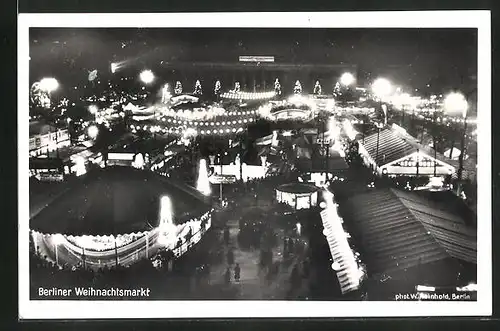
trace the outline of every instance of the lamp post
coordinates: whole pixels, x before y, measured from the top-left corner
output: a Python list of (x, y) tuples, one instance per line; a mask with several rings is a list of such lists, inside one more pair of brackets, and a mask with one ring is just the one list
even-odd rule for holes
[(222, 188), (223, 182), (222, 184), (223, 167), (222, 152), (221, 152), (217, 155), (219, 156), (220, 168), (220, 174), (221, 178), (220, 187), (220, 200), (221, 206), (222, 208), (223, 200), (223, 186)]
[(150, 258), (149, 257), (149, 234), (150, 233), (146, 232), (145, 237), (145, 249), (146, 259)]
[(53, 239), (53, 242), (55, 254), (56, 265), (59, 266), (58, 245), (62, 244), (63, 240), (62, 235), (55, 235)]
[(463, 126), (463, 133), (461, 136), (461, 148), (459, 158), (459, 168), (457, 174), (457, 178), (459, 182), (461, 181), (463, 172), (463, 165), (466, 134), (467, 132), (467, 119), (468, 103), (465, 97), (462, 93), (458, 92), (451, 92), (446, 98), (444, 102), (444, 108), (447, 112), (452, 113), (460, 113), (464, 123)]
[(437, 156), (437, 149), (436, 145), (437, 141), (436, 137), (437, 127), (437, 111), (438, 110), (434, 109), (433, 116), (433, 145), (434, 153), (433, 176), (436, 177), (437, 173), (437, 164), (436, 160)]
[(377, 138), (376, 149), (375, 164), (375, 171), (377, 167), (377, 166), (379, 151), (380, 132), (381, 128), (383, 128), (383, 124), (379, 123), (376, 123), (377, 131)]
[(384, 78), (378, 78), (373, 82), (372, 86), (372, 90), (375, 96), (380, 100), (382, 109), (384, 113), (384, 123), (387, 124), (387, 106), (385, 102), (387, 97), (389, 97), (393, 92), (393, 87), (390, 81)]

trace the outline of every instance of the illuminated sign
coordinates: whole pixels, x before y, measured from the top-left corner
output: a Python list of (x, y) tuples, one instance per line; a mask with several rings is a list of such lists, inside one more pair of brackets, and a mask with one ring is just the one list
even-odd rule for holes
[(242, 62), (274, 62), (274, 56), (239, 56), (239, 61)]
[(235, 175), (212, 175), (209, 179), (210, 183), (215, 184), (226, 184), (235, 183), (237, 179)]
[(108, 156), (108, 160), (128, 160), (133, 161), (135, 155), (132, 153), (109, 153)]

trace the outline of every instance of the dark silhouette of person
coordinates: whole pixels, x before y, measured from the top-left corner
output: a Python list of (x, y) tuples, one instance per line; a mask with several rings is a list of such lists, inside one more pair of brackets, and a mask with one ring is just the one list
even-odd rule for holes
[(229, 266), (226, 270), (224, 277), (225, 279), (225, 283), (228, 284), (230, 283), (231, 279), (231, 272)]
[(234, 269), (234, 273), (235, 281), (239, 282), (240, 278), (240, 274), (241, 270), (239, 264), (237, 263)]

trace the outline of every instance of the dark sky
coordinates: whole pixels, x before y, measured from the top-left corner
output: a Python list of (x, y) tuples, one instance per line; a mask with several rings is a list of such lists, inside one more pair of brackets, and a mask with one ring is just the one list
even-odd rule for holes
[(108, 71), (111, 62), (127, 60), (130, 65), (139, 68), (156, 65), (161, 61), (180, 62), (202, 61), (213, 62), (238, 62), (238, 55), (264, 55), (275, 56), (276, 62), (290, 63), (347, 64), (357, 65), (360, 83), (376, 76), (383, 75), (402, 85), (422, 89), (429, 83), (436, 92), (443, 90), (475, 85), (475, 81), (470, 79), (477, 72), (477, 30), (473, 29), (137, 29), (127, 28), (87, 29), (37, 28), (30, 31), (30, 75), (32, 81), (47, 75), (54, 76), (63, 81), (87, 77), (87, 70), (98, 69), (101, 73)]

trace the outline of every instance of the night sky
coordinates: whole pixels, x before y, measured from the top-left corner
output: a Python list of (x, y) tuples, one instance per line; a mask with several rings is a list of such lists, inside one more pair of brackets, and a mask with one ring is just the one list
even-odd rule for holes
[(363, 84), (380, 75), (384, 76), (401, 85), (437, 93), (452, 89), (473, 89), (476, 83), (474, 79), (477, 71), (477, 30), (473, 29), (134, 29), (119, 29), (31, 28), (30, 33), (30, 79), (34, 81), (44, 76), (54, 76), (64, 83), (73, 84), (75, 80), (86, 79), (89, 70), (97, 69), (101, 75), (110, 74), (110, 62), (127, 61), (128, 67), (140, 69), (157, 65), (162, 61), (175, 62), (222, 62), (237, 63), (239, 55), (261, 55), (274, 56), (276, 62), (288, 63), (331, 64), (353, 64), (358, 66), (358, 81)]

